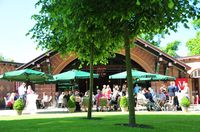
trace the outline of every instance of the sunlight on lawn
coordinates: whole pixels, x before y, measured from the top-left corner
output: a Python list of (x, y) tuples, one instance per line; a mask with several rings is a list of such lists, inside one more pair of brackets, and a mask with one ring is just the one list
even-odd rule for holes
[(76, 113), (42, 114), (28, 115), (28, 114), (20, 116), (0, 116), (0, 132), (36, 132), (34, 131), (41, 132), (53, 132), (57, 131), (62, 132), (75, 132), (73, 131), (82, 132), (107, 132), (105, 131), (114, 132), (122, 132), (126, 131), (127, 132), (131, 131), (138, 132), (144, 131), (153, 132), (161, 131), (170, 132), (186, 132), (190, 131), (193, 132), (197, 132), (200, 130), (200, 126), (196, 124), (200, 122), (200, 114), (193, 115), (193, 113), (189, 113), (185, 116), (180, 112), (175, 112), (172, 114), (169, 112), (165, 113), (159, 112), (137, 112), (136, 119), (136, 123), (140, 125), (148, 126), (148, 128), (131, 128), (119, 124), (123, 124), (128, 123), (128, 113), (114, 112), (94, 112), (93, 115), (94, 118), (91, 120), (86, 119), (87, 114), (85, 111), (80, 113)]

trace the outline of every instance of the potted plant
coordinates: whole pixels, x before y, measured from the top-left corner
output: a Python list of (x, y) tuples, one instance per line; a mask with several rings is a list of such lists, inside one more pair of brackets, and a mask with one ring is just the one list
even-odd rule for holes
[(2, 109), (6, 107), (5, 104), (5, 100), (2, 98), (0, 98), (0, 109)]
[(107, 106), (107, 98), (105, 97), (101, 97), (99, 100), (100, 111), (101, 109), (103, 112), (103, 108)]
[(128, 111), (128, 100), (126, 96), (122, 96), (120, 100), (120, 105), (122, 112), (124, 112)]
[(182, 111), (187, 112), (188, 112), (188, 109), (190, 105), (190, 101), (188, 97), (184, 96), (181, 100), (181, 103), (180, 103)]
[(89, 102), (89, 97), (83, 97), (82, 107), (85, 109), (86, 112), (88, 110)]
[(24, 108), (25, 107), (24, 102), (22, 99), (18, 99), (14, 102), (13, 109), (16, 110), (18, 115), (21, 115)]
[(70, 113), (74, 112), (76, 107), (75, 101), (75, 97), (74, 96), (70, 96), (70, 98), (67, 103), (67, 106)]

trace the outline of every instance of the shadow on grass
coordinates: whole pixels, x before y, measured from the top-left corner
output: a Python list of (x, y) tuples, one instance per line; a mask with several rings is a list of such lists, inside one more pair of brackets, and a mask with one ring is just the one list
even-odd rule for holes
[(141, 124), (137, 124), (133, 126), (132, 126), (127, 123), (118, 123), (113, 125), (122, 126), (134, 128), (142, 128), (149, 129), (153, 129), (155, 128), (149, 125)]
[(104, 118), (98, 117), (93, 117), (90, 119), (86, 118), (88, 117), (84, 117), (80, 119), (89, 120), (102, 120)]
[(66, 113), (70, 113), (66, 111), (50, 111), (48, 112), (37, 112), (37, 114), (55, 114)]

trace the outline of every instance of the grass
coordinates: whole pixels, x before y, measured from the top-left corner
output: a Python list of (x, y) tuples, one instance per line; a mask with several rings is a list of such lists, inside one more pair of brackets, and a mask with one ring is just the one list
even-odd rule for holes
[(132, 128), (125, 126), (115, 125), (118, 124), (128, 123), (128, 113), (123, 114), (118, 112), (97, 112), (92, 114), (95, 119), (91, 120), (84, 119), (87, 113), (77, 113), (69, 114), (71, 113), (57, 114), (41, 114), (33, 115), (11, 116), (0, 116), (0, 132), (72, 132), (108, 132), (106, 131), (113, 132), (125, 132), (123, 131), (130, 132), (158, 132), (162, 131), (169, 132), (187, 132), (189, 131), (194, 132), (198, 132), (200, 129), (199, 121), (200, 123), (200, 115), (189, 115), (173, 114), (169, 115), (163, 114), (165, 115), (160, 114), (156, 115), (146, 113), (144, 114), (137, 114), (136, 119), (138, 124), (142, 124), (148, 126), (148, 128)]

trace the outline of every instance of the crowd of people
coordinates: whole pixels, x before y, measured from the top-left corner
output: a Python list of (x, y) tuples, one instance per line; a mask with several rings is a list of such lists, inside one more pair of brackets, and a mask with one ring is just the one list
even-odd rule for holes
[(176, 111), (180, 109), (180, 103), (183, 96), (187, 96), (185, 97), (189, 98), (189, 88), (187, 83), (184, 83), (184, 89), (180, 89), (176, 86), (174, 81), (171, 81), (169, 86), (167, 86), (164, 84), (156, 91), (155, 91), (151, 88), (139, 88), (138, 92), (134, 93), (137, 95), (137, 100), (143, 100), (143, 104), (146, 105), (148, 110), (167, 110), (165, 111), (171, 110)]
[[(61, 108), (68, 108), (67, 103), (70, 98), (70, 96), (74, 96), (75, 98), (76, 107), (76, 111), (81, 111), (82, 109), (83, 98), (89, 96), (89, 91), (86, 91), (85, 94), (79, 92), (79, 90), (69, 90), (61, 92), (56, 92), (54, 96), (54, 97), (47, 95), (44, 91), (41, 99), (32, 89), (30, 85), (26, 87), (25, 83), (21, 83), (23, 84), (18, 88), (18, 93), (8, 93), (6, 97), (5, 98), (6, 106), (11, 109), (12, 109), (14, 101), (19, 98), (23, 99), (27, 109), (28, 110), (32, 113), (36, 112), (37, 108), (45, 108), (54, 104), (55, 104), (56, 107)], [(182, 90), (180, 89), (176, 86), (174, 81), (172, 81), (168, 87), (164, 83), (159, 89), (155, 90), (150, 87), (151, 88), (140, 87), (137, 83), (133, 89), (133, 93), (136, 101), (135, 104), (135, 108), (136, 107), (140, 104), (141, 106), (141, 99), (143, 104), (143, 105), (147, 107), (147, 110), (170, 110), (170, 105), (172, 109), (173, 110), (177, 111), (180, 107), (180, 101), (183, 96), (185, 96), (189, 98), (189, 88), (187, 83), (184, 84), (184, 89)], [(119, 105), (119, 101), (122, 96), (126, 96), (128, 98), (128, 89), (126, 85), (124, 85), (121, 87), (118, 85), (113, 85), (113, 89), (108, 85), (103, 85), (102, 89), (97, 89), (96, 93), (94, 94), (93, 92), (93, 105), (96, 105), (96, 109), (97, 111), (105, 109), (109, 111), (111, 110), (115, 110), (115, 111), (120, 109)], [(102, 98), (106, 98), (107, 102), (107, 104), (104, 108), (100, 106), (100, 99)]]
[(7, 93), (6, 97), (4, 97), (5, 103), (6, 108), (13, 109), (14, 102), (18, 99), (22, 99), (24, 103), (27, 110), (31, 113), (36, 113), (37, 109), (40, 108), (45, 108), (47, 104), (45, 103), (49, 103), (52, 98), (52, 96), (49, 96), (45, 94), (45, 91), (43, 94), (42, 99), (40, 99), (38, 94), (32, 90), (31, 86), (29, 84), (27, 87), (25, 83), (22, 83), (18, 88), (17, 90), (18, 92)]

